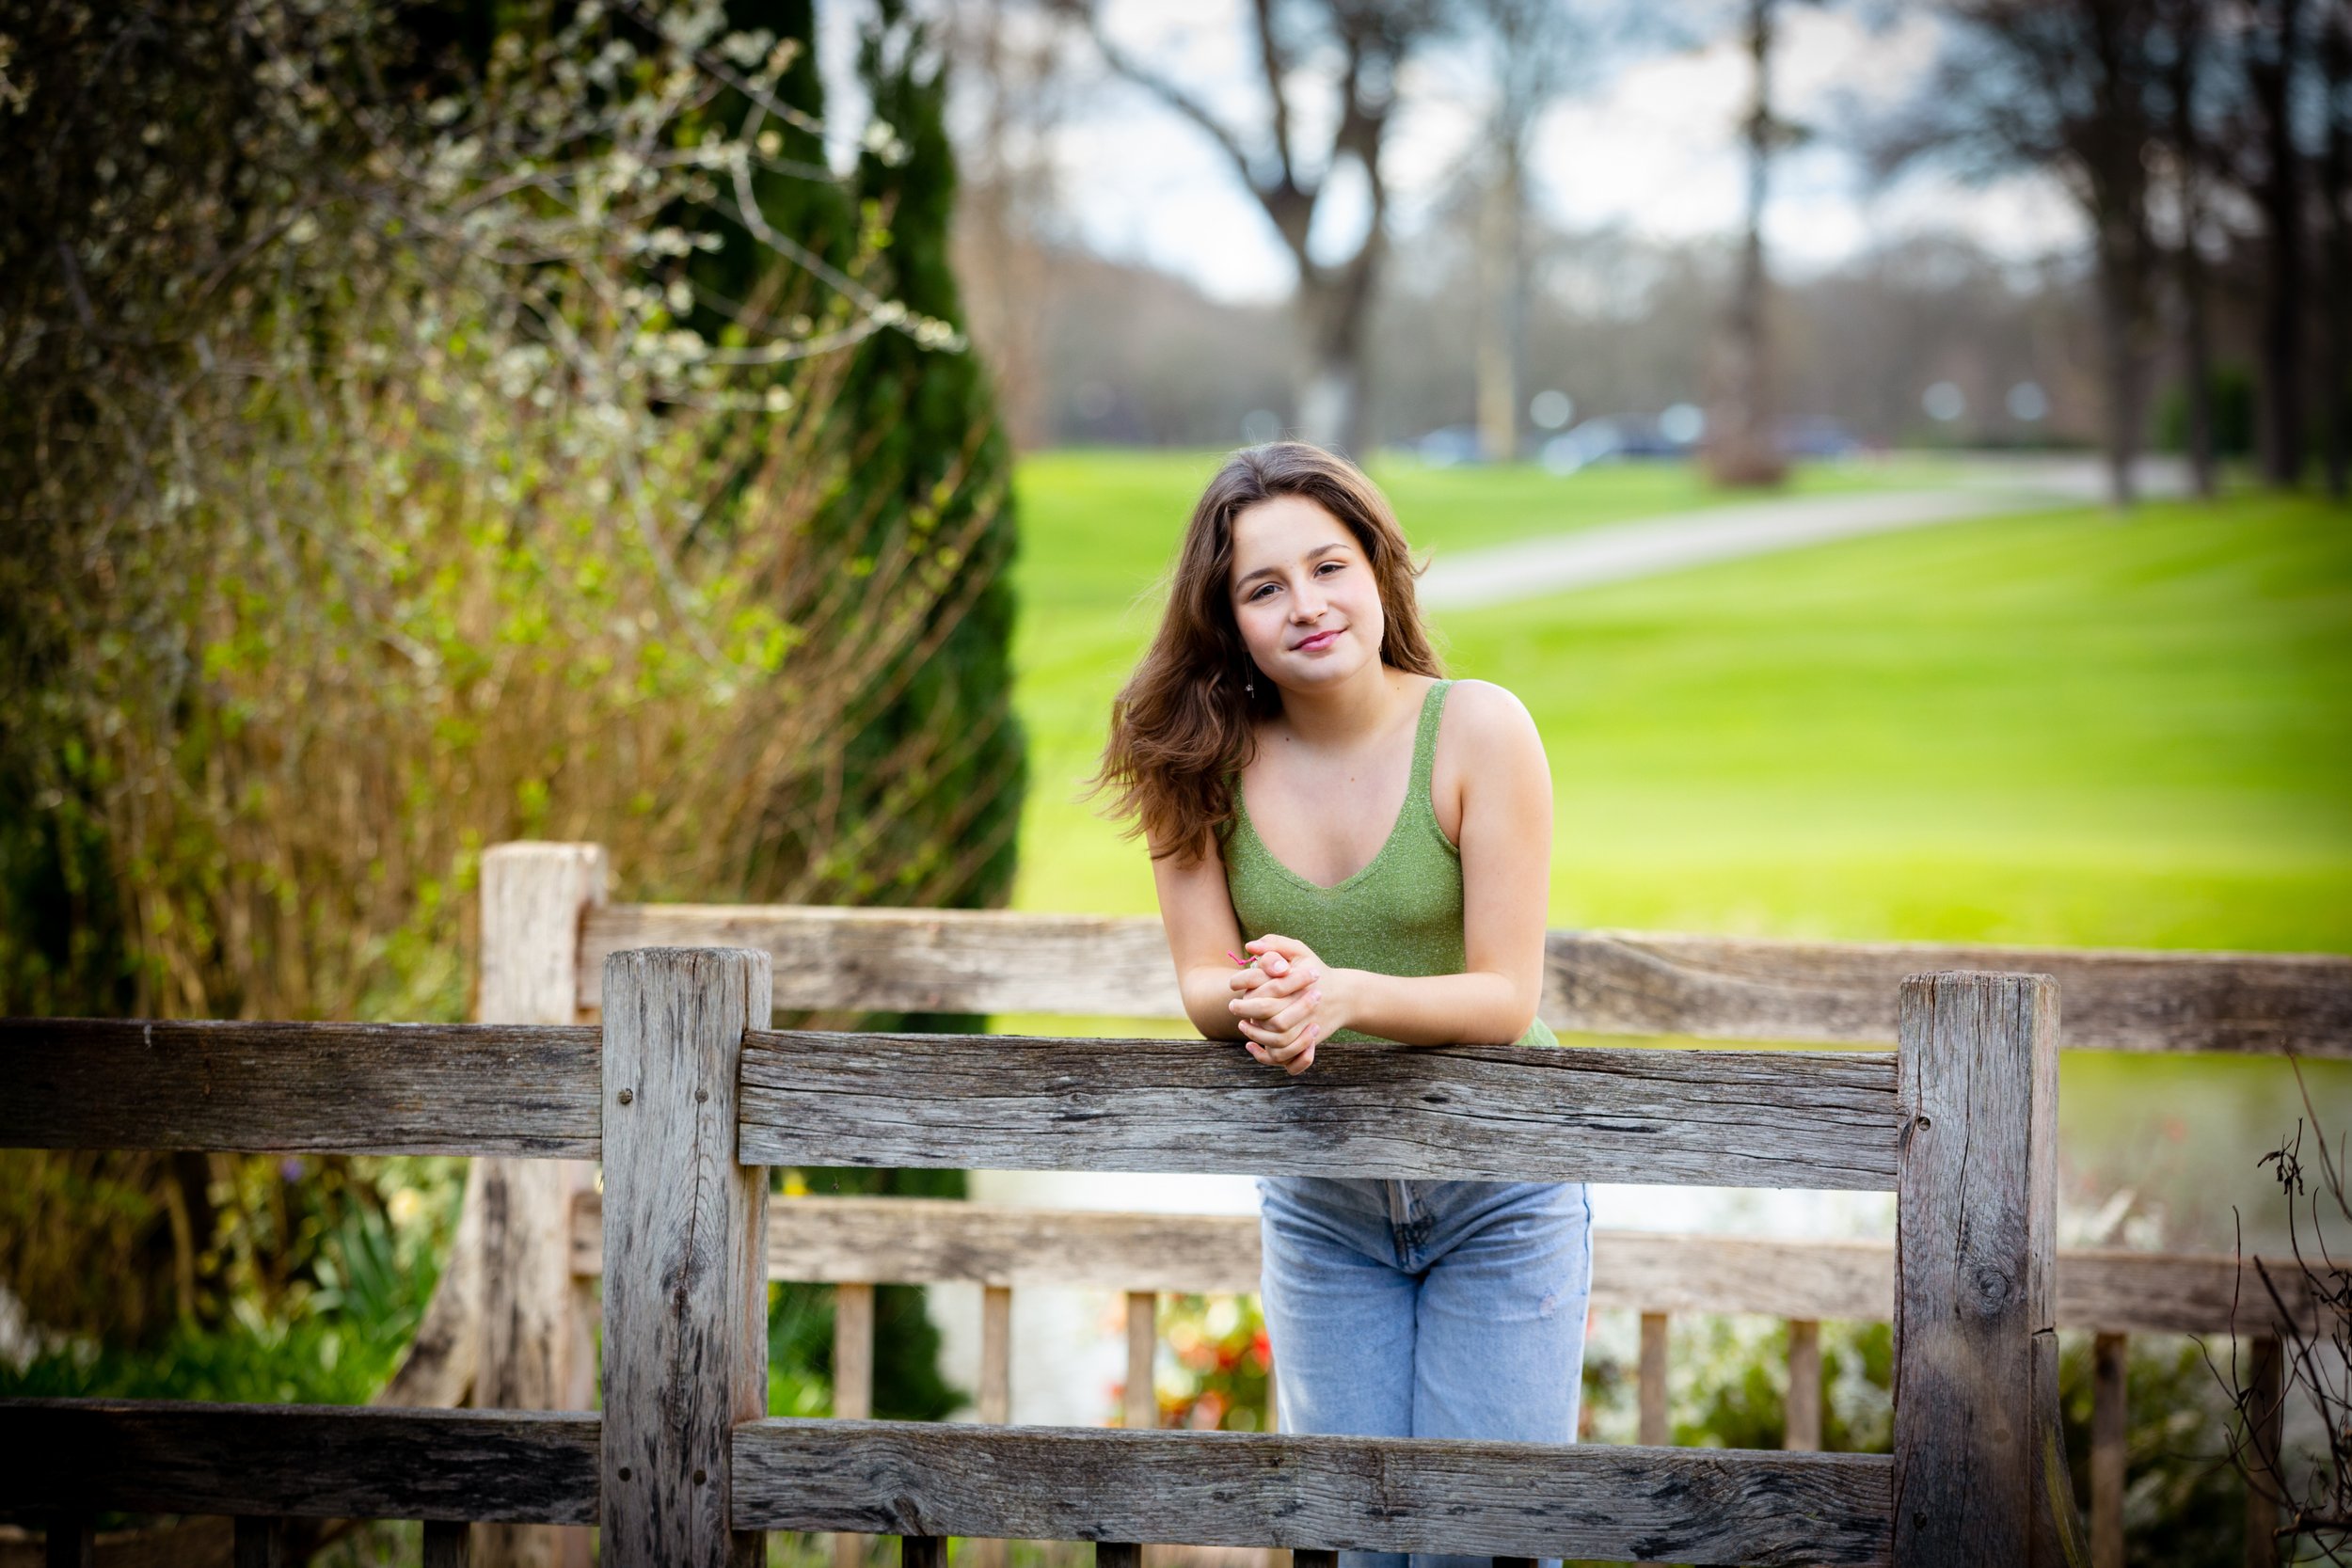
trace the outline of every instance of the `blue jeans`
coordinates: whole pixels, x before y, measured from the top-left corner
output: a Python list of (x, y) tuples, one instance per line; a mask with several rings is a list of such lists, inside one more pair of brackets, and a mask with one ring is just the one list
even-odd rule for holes
[[(1582, 1183), (1405, 1180), (1284, 1177), (1261, 1179), (1263, 1251), (1262, 1299), (1276, 1369), (1279, 1427), (1285, 1433), (1512, 1440), (1564, 1444), (1576, 1440), (1591, 1268), (1591, 1209)], [(1406, 1568), (1406, 1553), (1343, 1552), (1341, 1568)], [(1487, 1558), (1414, 1553), (1410, 1568), (1485, 1568)]]

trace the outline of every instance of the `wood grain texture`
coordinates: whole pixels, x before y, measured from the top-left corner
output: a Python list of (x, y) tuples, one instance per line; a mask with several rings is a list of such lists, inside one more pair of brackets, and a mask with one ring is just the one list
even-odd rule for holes
[(586, 1414), (499, 1411), (436, 1411), (128, 1401), (0, 1400), (0, 1450), (13, 1457), (0, 1471), (0, 1511), (61, 1507), (95, 1511), (341, 1518), (473, 1519), (581, 1524), (595, 1520), (599, 1422)]
[(2250, 1349), (2243, 1409), (2246, 1419), (2247, 1461), (2257, 1474), (2267, 1478), (2265, 1484), (2248, 1486), (2245, 1526), (2245, 1561), (2248, 1568), (2276, 1568), (2280, 1560), (2277, 1530), (2280, 1523), (2278, 1497), (2296, 1495), (2280, 1472), (2285, 1407), (2283, 1354), (2280, 1340), (2265, 1335), (2254, 1339)]
[[(1053, 1210), (944, 1199), (886, 1197), (804, 1197), (770, 1203), (770, 1278), (821, 1283), (970, 1283), (1215, 1294), (1255, 1292), (1260, 1274), (1260, 1229), (1255, 1216)], [(1793, 1240), (1607, 1229), (1595, 1231), (1595, 1307), (1666, 1312), (1747, 1313), (1819, 1321), (1887, 1322), (1893, 1310), (1894, 1247), (1867, 1240)], [(2058, 1324), (2125, 1333), (2266, 1332), (2277, 1317), (2252, 1259), (2085, 1247), (2058, 1254)], [(601, 1270), (600, 1203), (589, 1193), (575, 1207), (572, 1264), (584, 1276)], [(2274, 1265), (2273, 1281), (2306, 1325), (2315, 1324), (2316, 1302), (2300, 1275)]]
[[(1895, 989), (1905, 974), (1944, 970), (2033, 972), (2057, 975), (2069, 997), (2063, 1044), (2071, 1048), (2352, 1055), (2352, 959), (2333, 955), (2233, 954), (1880, 943), (1845, 944), (1597, 930), (1549, 932), (1543, 1016), (1554, 1028), (1590, 1033), (1890, 1044), (1896, 1039)], [(584, 926), (581, 1004), (594, 1006), (601, 956), (626, 946), (719, 944), (766, 948), (775, 963), (777, 1006), (1183, 1019), (1164, 935), (1157, 920), (982, 911), (862, 910), (781, 906), (631, 905), (594, 911)]]
[(1789, 1323), (1788, 1380), (1783, 1448), (1806, 1452), (1822, 1447), (1822, 1369), (1819, 1321), (1792, 1319)]
[(1126, 1347), (1126, 1369), (1122, 1395), (1122, 1425), (1129, 1431), (1149, 1431), (1158, 1427), (1155, 1372), (1158, 1341), (1156, 1292), (1132, 1291), (1125, 1292)]
[(2058, 1440), (2054, 1273), (2057, 985), (2044, 975), (1947, 974), (1908, 977), (1900, 990), (1904, 1101), (1912, 1114), (1898, 1199), (1893, 1550), (1902, 1568), (1955, 1568), (1984, 1562), (2058, 1564), (2054, 1547), (2080, 1528)]
[[(841, 1282), (835, 1287), (833, 1363), (833, 1413), (835, 1418), (861, 1419), (871, 1416), (875, 1336), (875, 1285), (862, 1282)], [(831, 1543), (831, 1557), (835, 1568), (859, 1568), (866, 1549), (866, 1537), (837, 1532)], [(771, 1201), (770, 1249), (772, 1260), (776, 1239), (774, 1215), (779, 1206)]]
[(767, 1396), (766, 1172), (739, 1161), (737, 1088), (740, 1040), (749, 1022), (770, 1016), (769, 959), (761, 953), (725, 948), (619, 952), (606, 959), (604, 984), (604, 1290), (601, 1562), (611, 1568), (757, 1568), (765, 1551), (759, 1533), (733, 1526), (730, 1433), (736, 1424), (764, 1415)]
[(1647, 1312), (1641, 1314), (1637, 1378), (1637, 1441), (1644, 1446), (1661, 1447), (1671, 1443), (1667, 1382), (1669, 1360), (1670, 1318), (1666, 1313)]
[[(1105, 1017), (1184, 1017), (1166, 939), (1158, 920), (1004, 911), (665, 904), (612, 906), (591, 917), (583, 930), (584, 980), (606, 952), (644, 945), (725, 945), (764, 949), (772, 960), (778, 1007), (952, 1012), (1031, 1012)], [(1065, 967), (1057, 985), (1047, 979), (1053, 963)], [(594, 991), (583, 991), (583, 1004), (596, 1005)]]
[(1875, 1563), (1886, 1561), (1889, 1461), (1873, 1456), (1232, 1433), (767, 1419), (737, 1432), (738, 1520), (766, 1528), (1057, 1539), (1633, 1559), (1746, 1564)]
[[(495, 1158), (477, 1161), (469, 1174), (469, 1198), (478, 1193), (481, 1212), (478, 1357), (472, 1402), (480, 1407), (580, 1410), (593, 1403), (596, 1373), (592, 1322), (583, 1322), (569, 1266), (568, 1231), (575, 1195), (594, 1189), (595, 1165), (580, 1160)], [(524, 842), (495, 845), (483, 855), (480, 887), (481, 970), (474, 1018), (484, 1024), (570, 1026), (580, 1022), (578, 1006), (580, 930), (586, 912), (607, 899), (606, 853), (596, 844)], [(482, 1568), (589, 1568), (592, 1544), (586, 1531), (487, 1523), (474, 1529), (470, 1554)]]
[(982, 1301), (979, 1386), (976, 1403), (979, 1421), (1002, 1425), (1010, 1419), (1012, 1294), (1009, 1287), (992, 1285), (982, 1288)]
[(2089, 1471), (2090, 1568), (2124, 1568), (2123, 1499), (2126, 1479), (2126, 1446), (2128, 1431), (2127, 1364), (2128, 1338), (2120, 1334), (2102, 1333), (2095, 1336), (2093, 1351), (2093, 1404)]
[(2062, 1042), (2067, 1048), (2169, 1052), (2281, 1053), (2352, 1057), (2352, 958), (2332, 955), (2277, 955), (1883, 943), (1835, 943), (1609, 931), (1554, 931), (1548, 942), (1546, 1017), (1557, 1027), (1594, 1032), (1883, 1044), (1897, 1037), (1897, 989), (1905, 976), (1931, 971), (2029, 972), (2054, 975), (2066, 998)]
[(1565, 1180), (1872, 1189), (1891, 1187), (1898, 1130), (1892, 1057), (1871, 1053), (1353, 1046), (1295, 1079), (1255, 1063), (1230, 1042), (752, 1032), (744, 1040), (742, 1159), (772, 1164), (1295, 1174), (1486, 1180)]
[(40, 1019), (0, 1022), (0, 1147), (594, 1157), (596, 1153), (594, 1029), (398, 1023), (166, 1022)]
[[(872, 1283), (843, 1282), (835, 1289), (833, 1370), (833, 1415), (844, 1418), (864, 1418), (870, 1416), (874, 1371), (875, 1296)], [(779, 1206), (771, 1203), (771, 1215)]]
[[(975, 1411), (979, 1421), (994, 1425), (1006, 1425), (1010, 1418), (1012, 1338), (1012, 1293), (1009, 1287), (992, 1285), (982, 1288), (980, 1363)], [(1009, 1555), (1008, 1543), (1003, 1539), (984, 1538), (967, 1542), (968, 1568), (1006, 1568)]]
[(1663, 1313), (1753, 1313), (1790, 1319), (1887, 1321), (1893, 1310), (1893, 1247), (1887, 1243), (1864, 1240), (1795, 1241), (1720, 1235), (1600, 1230), (1593, 1238), (1595, 1262), (1592, 1299), (1596, 1306)]

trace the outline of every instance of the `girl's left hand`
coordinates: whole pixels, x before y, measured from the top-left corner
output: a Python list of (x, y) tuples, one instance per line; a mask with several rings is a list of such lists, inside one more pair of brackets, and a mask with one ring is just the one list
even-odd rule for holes
[(1321, 958), (1304, 943), (1273, 932), (1245, 944), (1258, 958), (1255, 965), (1233, 975), (1234, 997), (1230, 1005), (1253, 1057), (1296, 1076), (1313, 1064), (1315, 1047), (1345, 1024), (1331, 984), (1335, 977)]

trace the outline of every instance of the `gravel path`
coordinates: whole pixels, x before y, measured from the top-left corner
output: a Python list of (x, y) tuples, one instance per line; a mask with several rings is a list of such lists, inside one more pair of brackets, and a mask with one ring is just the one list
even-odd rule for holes
[[(1724, 561), (1858, 536), (2093, 500), (2104, 493), (2099, 470), (2090, 463), (2062, 463), (1985, 468), (1947, 488), (1779, 499), (1669, 515), (1586, 529), (1554, 538), (1528, 539), (1438, 558), (1417, 586), (1420, 603), (1434, 610), (1480, 608)], [(2144, 494), (2176, 493), (2178, 476), (2153, 467), (2141, 476)]]

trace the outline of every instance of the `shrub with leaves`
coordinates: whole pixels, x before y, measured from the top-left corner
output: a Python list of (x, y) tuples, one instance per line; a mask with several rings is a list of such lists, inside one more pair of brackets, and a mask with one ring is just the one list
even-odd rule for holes
[[(1001, 494), (941, 515), (883, 514), (854, 543), (809, 527), (859, 453), (828, 407), (854, 344), (889, 333), (930, 354), (962, 354), (961, 333), (867, 285), (871, 250), (827, 261), (761, 214), (753, 181), (831, 175), (776, 155), (775, 125), (822, 129), (776, 92), (801, 44), (724, 25), (719, 6), (500, 6), (490, 40), (437, 38), (453, 13), (373, 0), (283, 6), (183, 0), (135, 8), (0, 2), (0, 1010), (194, 1017), (464, 1017), (478, 853), (502, 838), (592, 838), (609, 846), (635, 897), (821, 897), (937, 852), (866, 815), (816, 815), (847, 748), (990, 583), (969, 566)], [(45, 1323), (83, 1331), (153, 1329), (178, 1308), (224, 1311), (217, 1238), (255, 1224), (243, 1177), (155, 1157), (0, 1155), (0, 1269)], [(692, 263), (730, 224), (768, 262), (723, 331), (697, 331)], [(124, 1292), (123, 1273), (190, 1285)]]

